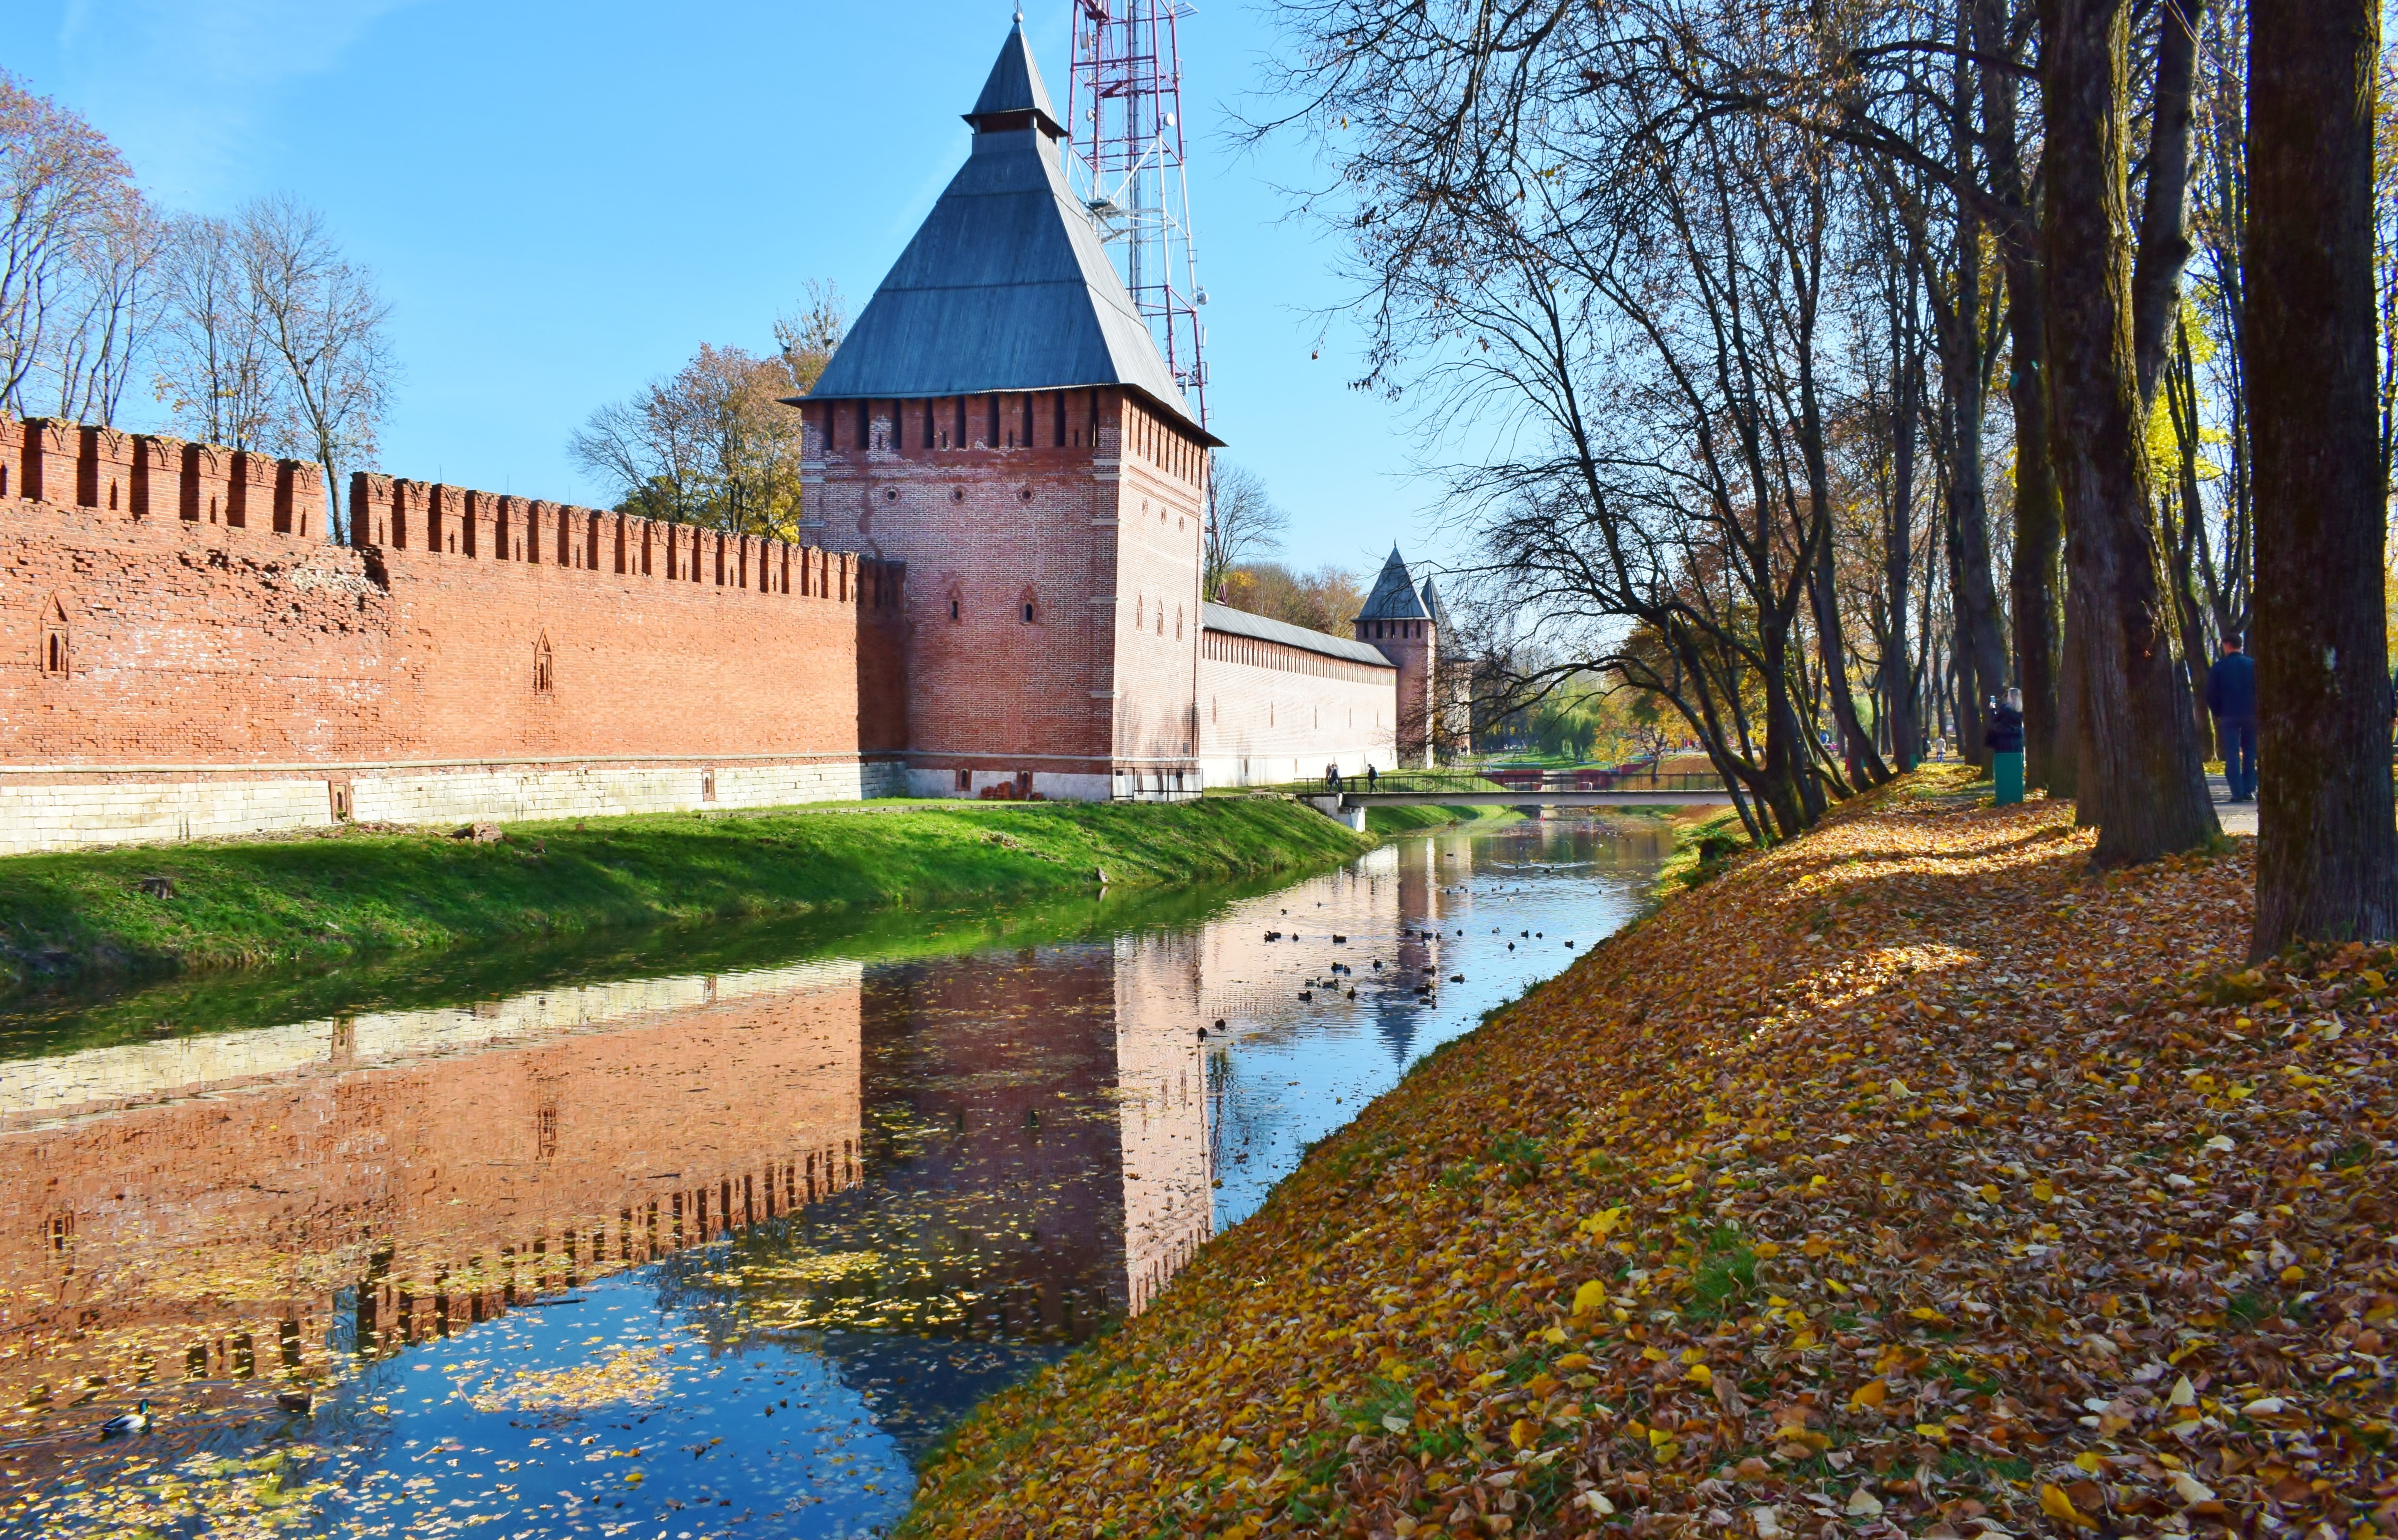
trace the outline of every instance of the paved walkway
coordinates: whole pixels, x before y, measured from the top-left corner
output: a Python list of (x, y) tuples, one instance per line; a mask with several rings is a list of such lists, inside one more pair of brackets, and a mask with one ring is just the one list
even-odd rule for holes
[(2236, 804), (2227, 801), (2227, 783), (2222, 775), (2209, 775), (2208, 784), (2218, 820), (2225, 834), (2254, 836), (2257, 833), (2257, 809), (2254, 800)]

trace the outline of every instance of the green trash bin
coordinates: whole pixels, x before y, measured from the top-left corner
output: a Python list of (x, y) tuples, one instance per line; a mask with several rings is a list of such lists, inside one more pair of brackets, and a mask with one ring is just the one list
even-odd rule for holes
[(2019, 749), (1996, 751), (1993, 756), (1994, 804), (2000, 806), (2018, 805), (2024, 801), (2024, 752)]

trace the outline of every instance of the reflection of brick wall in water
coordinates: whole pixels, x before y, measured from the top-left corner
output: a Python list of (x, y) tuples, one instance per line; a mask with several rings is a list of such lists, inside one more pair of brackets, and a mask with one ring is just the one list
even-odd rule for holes
[(16, 1399), (88, 1375), (240, 1376), (318, 1359), (328, 1334), (386, 1345), (467, 1326), (525, 1298), (779, 1214), (859, 1179), (859, 991), (851, 984), (701, 1006), (638, 1025), (373, 1071), (321, 1071), (0, 1137), (0, 1393)]
[(1214, 1231), (1204, 1042), (1198, 1038), (1201, 942), (1189, 932), (1136, 932), (1115, 942), (1116, 1082), (1121, 1123), (1125, 1295), (1128, 1310), (1139, 1314)]
[(1079, 1337), (1122, 1304), (1121, 1143), (1111, 1092), (1115, 1083), (1113, 959), (1103, 944), (923, 962), (872, 971), (865, 993), (866, 1093), (875, 1185), (873, 1225), (918, 1229), (913, 1256), (924, 1267), (905, 1307), (919, 1329)]

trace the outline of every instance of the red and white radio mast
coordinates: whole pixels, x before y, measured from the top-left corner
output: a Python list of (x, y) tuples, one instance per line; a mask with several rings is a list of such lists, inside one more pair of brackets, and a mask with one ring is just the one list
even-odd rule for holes
[(1067, 110), (1078, 187), (1132, 299), (1150, 327), (1171, 374), (1205, 425), (1206, 419), (1205, 335), (1197, 312), (1207, 297), (1198, 283), (1188, 205), (1176, 24), (1194, 8), (1179, 0), (1074, 0), (1074, 36)]

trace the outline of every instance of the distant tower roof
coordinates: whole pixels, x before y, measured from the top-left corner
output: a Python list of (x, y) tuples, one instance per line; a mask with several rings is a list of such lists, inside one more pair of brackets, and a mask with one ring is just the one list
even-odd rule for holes
[(1406, 563), (1394, 545), (1381, 572), (1369, 596), (1356, 620), (1410, 620), (1430, 618), (1419, 596)]
[(1420, 589), (1421, 598), (1430, 621), (1436, 626), (1445, 630), (1448, 624), (1444, 607), (1436, 592), (1434, 581), (1429, 575), (1421, 583)]
[(1113, 385), (1138, 391), (1209, 444), (1221, 443), (1198, 423), (1062, 173), (1057, 139), (1062, 135), (1019, 23), (1010, 33), (968, 120), (976, 127), (972, 152), (859, 316), (807, 400), (915, 398)]

